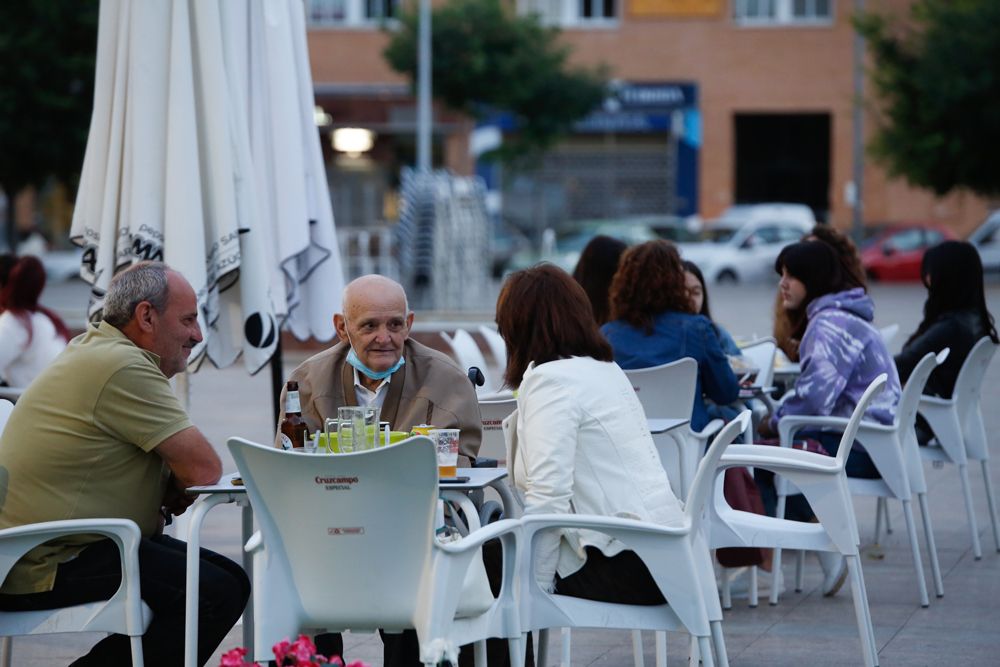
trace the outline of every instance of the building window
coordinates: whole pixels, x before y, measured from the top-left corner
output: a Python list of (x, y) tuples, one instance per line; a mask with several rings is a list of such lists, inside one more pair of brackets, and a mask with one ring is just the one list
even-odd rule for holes
[(376, 25), (387, 19), (392, 19), (398, 17), (399, 5), (399, 0), (307, 0), (307, 19), (310, 27), (353, 26), (361, 26)]
[(593, 27), (603, 25), (617, 25), (619, 0), (517, 0), (518, 13), (523, 15), (530, 14), (537, 14), (543, 24), (564, 27)]
[(832, 6), (833, 0), (733, 0), (733, 19), (739, 25), (750, 26), (773, 25), (829, 25), (833, 21)]

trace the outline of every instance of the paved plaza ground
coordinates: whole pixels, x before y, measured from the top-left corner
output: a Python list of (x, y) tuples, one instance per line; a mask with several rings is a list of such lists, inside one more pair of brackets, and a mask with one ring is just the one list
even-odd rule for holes
[[(901, 508), (896, 502), (890, 506), (894, 533), (882, 539), (884, 558), (876, 559), (868, 547), (863, 564), (882, 667), (936, 665), (1000, 665), (1000, 554), (990, 529), (981, 474), (977, 467), (970, 470), (984, 554), (982, 560), (974, 561), (956, 469), (927, 466), (929, 497), (944, 580), (945, 597), (934, 599), (926, 556), (924, 562), (932, 597), (929, 609), (920, 609)], [(804, 592), (785, 592), (778, 606), (748, 607), (745, 600), (734, 600), (733, 610), (726, 612), (723, 626), (731, 664), (735, 667), (857, 665), (862, 662), (850, 593), (847, 586), (835, 598), (823, 598), (818, 591), (821, 577), (815, 558), (807, 560)], [(235, 469), (225, 447), (226, 438), (236, 435), (267, 442), (272, 436), (269, 378), (265, 372), (250, 378), (239, 364), (226, 370), (204, 368), (192, 376), (190, 396), (192, 418), (217, 447), (227, 470)], [(711, 290), (712, 308), (717, 320), (738, 336), (766, 335), (770, 329), (773, 286), (718, 287)], [(574, 630), (571, 665), (632, 665), (631, 637), (627, 631)], [(900, 324), (901, 332), (894, 344), (895, 350), (919, 321), (924, 294), (921, 286), (875, 285), (871, 291), (876, 303), (876, 325)], [(67, 664), (98, 639), (98, 635), (68, 635), (14, 640), (14, 664), (35, 667)], [(238, 559), (240, 551), (240, 516), (235, 508), (222, 505), (207, 516), (203, 545)], [(994, 441), (1000, 428), (1000, 364), (996, 359), (986, 374), (983, 398), (987, 429)], [(87, 289), (75, 282), (51, 287), (43, 301), (71, 317), (81, 314)], [(346, 658), (381, 665), (381, 643), (377, 635), (347, 635)], [(872, 542), (875, 499), (859, 498), (855, 502), (864, 545)], [(686, 636), (671, 633), (669, 641), (669, 665), (686, 665)], [(993, 281), (987, 287), (991, 311), (1000, 314), (1000, 285)], [(224, 640), (222, 651), (241, 645), (240, 626)], [(652, 632), (645, 635), (645, 661), (654, 665)], [(303, 352), (285, 354), (286, 371), (304, 358)], [(794, 579), (793, 558), (785, 558), (785, 581)], [(553, 632), (550, 656), (559, 656), (559, 633)], [(1000, 484), (1000, 466), (994, 458), (991, 472), (995, 484)], [(467, 318), (492, 321), (491, 312)], [(209, 664), (218, 665), (218, 654)]]

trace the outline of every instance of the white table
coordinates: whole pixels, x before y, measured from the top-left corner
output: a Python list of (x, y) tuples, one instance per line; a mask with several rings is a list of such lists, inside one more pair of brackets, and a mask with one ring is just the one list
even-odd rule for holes
[[(206, 514), (219, 504), (234, 503), (241, 507), (241, 539), (242, 565), (252, 582), (252, 558), (242, 548), (253, 534), (253, 516), (244, 485), (233, 485), (233, 480), (240, 473), (232, 473), (223, 476), (217, 484), (204, 486), (188, 487), (188, 494), (205, 496), (192, 506), (187, 542), (186, 596), (185, 619), (185, 667), (197, 667), (198, 617), (198, 586), (200, 570), (200, 531)], [(251, 595), (243, 615), (243, 645), (248, 648), (248, 654), (253, 656), (253, 608)]]
[[(220, 504), (235, 503), (242, 508), (242, 537), (241, 546), (246, 544), (253, 533), (253, 515), (245, 487), (231, 483), (240, 473), (232, 473), (223, 476), (217, 484), (204, 486), (188, 487), (187, 493), (204, 497), (192, 506), (187, 545), (186, 593), (185, 608), (185, 667), (197, 667), (198, 615), (198, 585), (200, 570), (200, 532), (205, 516), (211, 509)], [(479, 513), (468, 496), (469, 492), (491, 487), (497, 491), (503, 503), (505, 515), (515, 518), (520, 515), (520, 508), (507, 484), (502, 481), (508, 476), (506, 468), (458, 468), (459, 477), (470, 477), (467, 482), (440, 484), (440, 497), (461, 507), (471, 523), (475, 519), (477, 529)], [(253, 655), (253, 608), (251, 595), (243, 615), (243, 644), (248, 650), (248, 655)], [(244, 551), (242, 557), (243, 567), (252, 581), (252, 558)]]
[(658, 418), (654, 419), (647, 418), (647, 424), (651, 434), (657, 435), (667, 433), (676, 429), (689, 423), (689, 419)]

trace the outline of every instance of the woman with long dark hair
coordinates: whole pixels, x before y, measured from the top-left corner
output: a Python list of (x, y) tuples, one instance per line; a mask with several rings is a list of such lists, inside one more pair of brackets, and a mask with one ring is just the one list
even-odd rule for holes
[[(850, 417), (861, 396), (873, 380), (883, 373), (888, 374), (888, 382), (866, 411), (865, 419), (884, 424), (892, 424), (901, 391), (893, 360), (873, 323), (874, 302), (844, 269), (834, 249), (823, 241), (804, 241), (784, 247), (775, 264), (775, 270), (780, 275), (779, 292), (794, 338), (800, 341), (798, 352), (802, 371), (795, 384), (795, 391), (759, 429), (761, 435), (776, 437), (778, 421), (784, 416), (797, 415)], [(824, 574), (823, 595), (834, 595), (843, 583), (847, 572), (841, 555), (819, 553)], [(855, 442), (848, 457), (846, 467), (848, 476), (875, 478), (879, 476), (867, 452)], [(829, 455), (835, 455), (840, 445), (841, 431), (810, 430), (799, 432), (796, 437), (817, 440)], [(786, 517), (809, 521), (814, 515), (801, 495), (788, 498)], [(772, 476), (761, 470), (756, 474), (765, 505), (772, 505), (775, 499)]]
[(0, 375), (9, 386), (26, 387), (65, 347), (70, 337), (70, 332), (59, 316), (39, 304), (38, 300), (46, 281), (44, 267), (35, 256), (23, 256), (13, 265), (0, 294)]
[[(631, 517), (664, 525), (681, 518), (683, 510), (672, 490), (655, 448), (640, 403), (626, 375), (612, 360), (612, 351), (595, 324), (587, 296), (569, 274), (551, 265), (544, 264), (509, 275), (502, 288), (497, 302), (496, 323), (508, 349), (505, 384), (517, 390), (517, 410), (504, 424), (511, 478), (523, 495), (526, 513), (574, 513)], [(601, 533), (565, 529), (559, 533), (545, 533), (539, 540), (536, 568), (539, 585), (565, 595), (626, 604), (662, 604), (665, 600), (641, 559), (621, 543)]]
[(987, 336), (995, 343), (999, 342), (993, 318), (986, 306), (982, 263), (975, 247), (965, 241), (946, 241), (927, 250), (922, 260), (921, 277), (928, 292), (923, 311), (923, 319), (895, 359), (896, 365), (901, 381), (905, 382), (920, 359), (928, 352), (936, 353), (946, 347), (951, 348), (947, 360), (933, 371), (926, 385), (924, 393), (947, 398), (951, 397), (959, 371), (971, 349), (980, 338)]
[[(819, 223), (802, 240), (822, 241), (833, 249), (838, 260), (845, 286), (867, 289), (866, 277), (856, 245), (848, 236), (827, 224)], [(793, 361), (798, 361), (798, 346), (801, 340), (793, 335), (793, 326), (782, 304), (780, 294), (776, 297), (773, 334), (779, 348)]]
[(610, 320), (609, 291), (614, 274), (617, 270), (621, 256), (628, 246), (623, 241), (603, 235), (597, 235), (584, 248), (573, 272), (573, 277), (583, 288), (591, 304), (596, 323), (600, 326)]
[(696, 431), (702, 430), (711, 419), (703, 395), (720, 405), (730, 404), (738, 398), (739, 385), (715, 328), (709, 318), (696, 313), (686, 281), (684, 267), (675, 247), (666, 240), (655, 240), (631, 247), (625, 253), (612, 283), (610, 297), (613, 320), (601, 328), (611, 345), (616, 362), (624, 369), (649, 368), (692, 356), (698, 364), (698, 375), (690, 427)]

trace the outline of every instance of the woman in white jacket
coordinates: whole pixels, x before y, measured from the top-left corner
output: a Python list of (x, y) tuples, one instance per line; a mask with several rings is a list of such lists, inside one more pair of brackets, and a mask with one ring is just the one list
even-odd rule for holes
[(59, 316), (37, 303), (45, 284), (46, 276), (42, 263), (35, 256), (23, 256), (14, 264), (0, 292), (0, 379), (10, 386), (25, 387), (64, 349), (70, 337), (70, 332)]
[[(612, 350), (596, 326), (587, 296), (568, 274), (551, 265), (540, 265), (511, 275), (503, 285), (497, 304), (496, 322), (508, 349), (505, 383), (517, 390), (517, 412), (505, 422), (509, 466), (514, 483), (523, 495), (526, 513), (582, 513), (638, 519), (666, 525), (682, 520), (682, 508), (672, 491), (649, 432), (643, 409), (623, 371), (612, 360)], [(635, 604), (662, 604), (664, 600), (643, 562), (624, 545), (600, 533), (569, 529), (549, 534), (539, 548), (537, 570), (540, 585), (561, 594), (602, 601)]]

